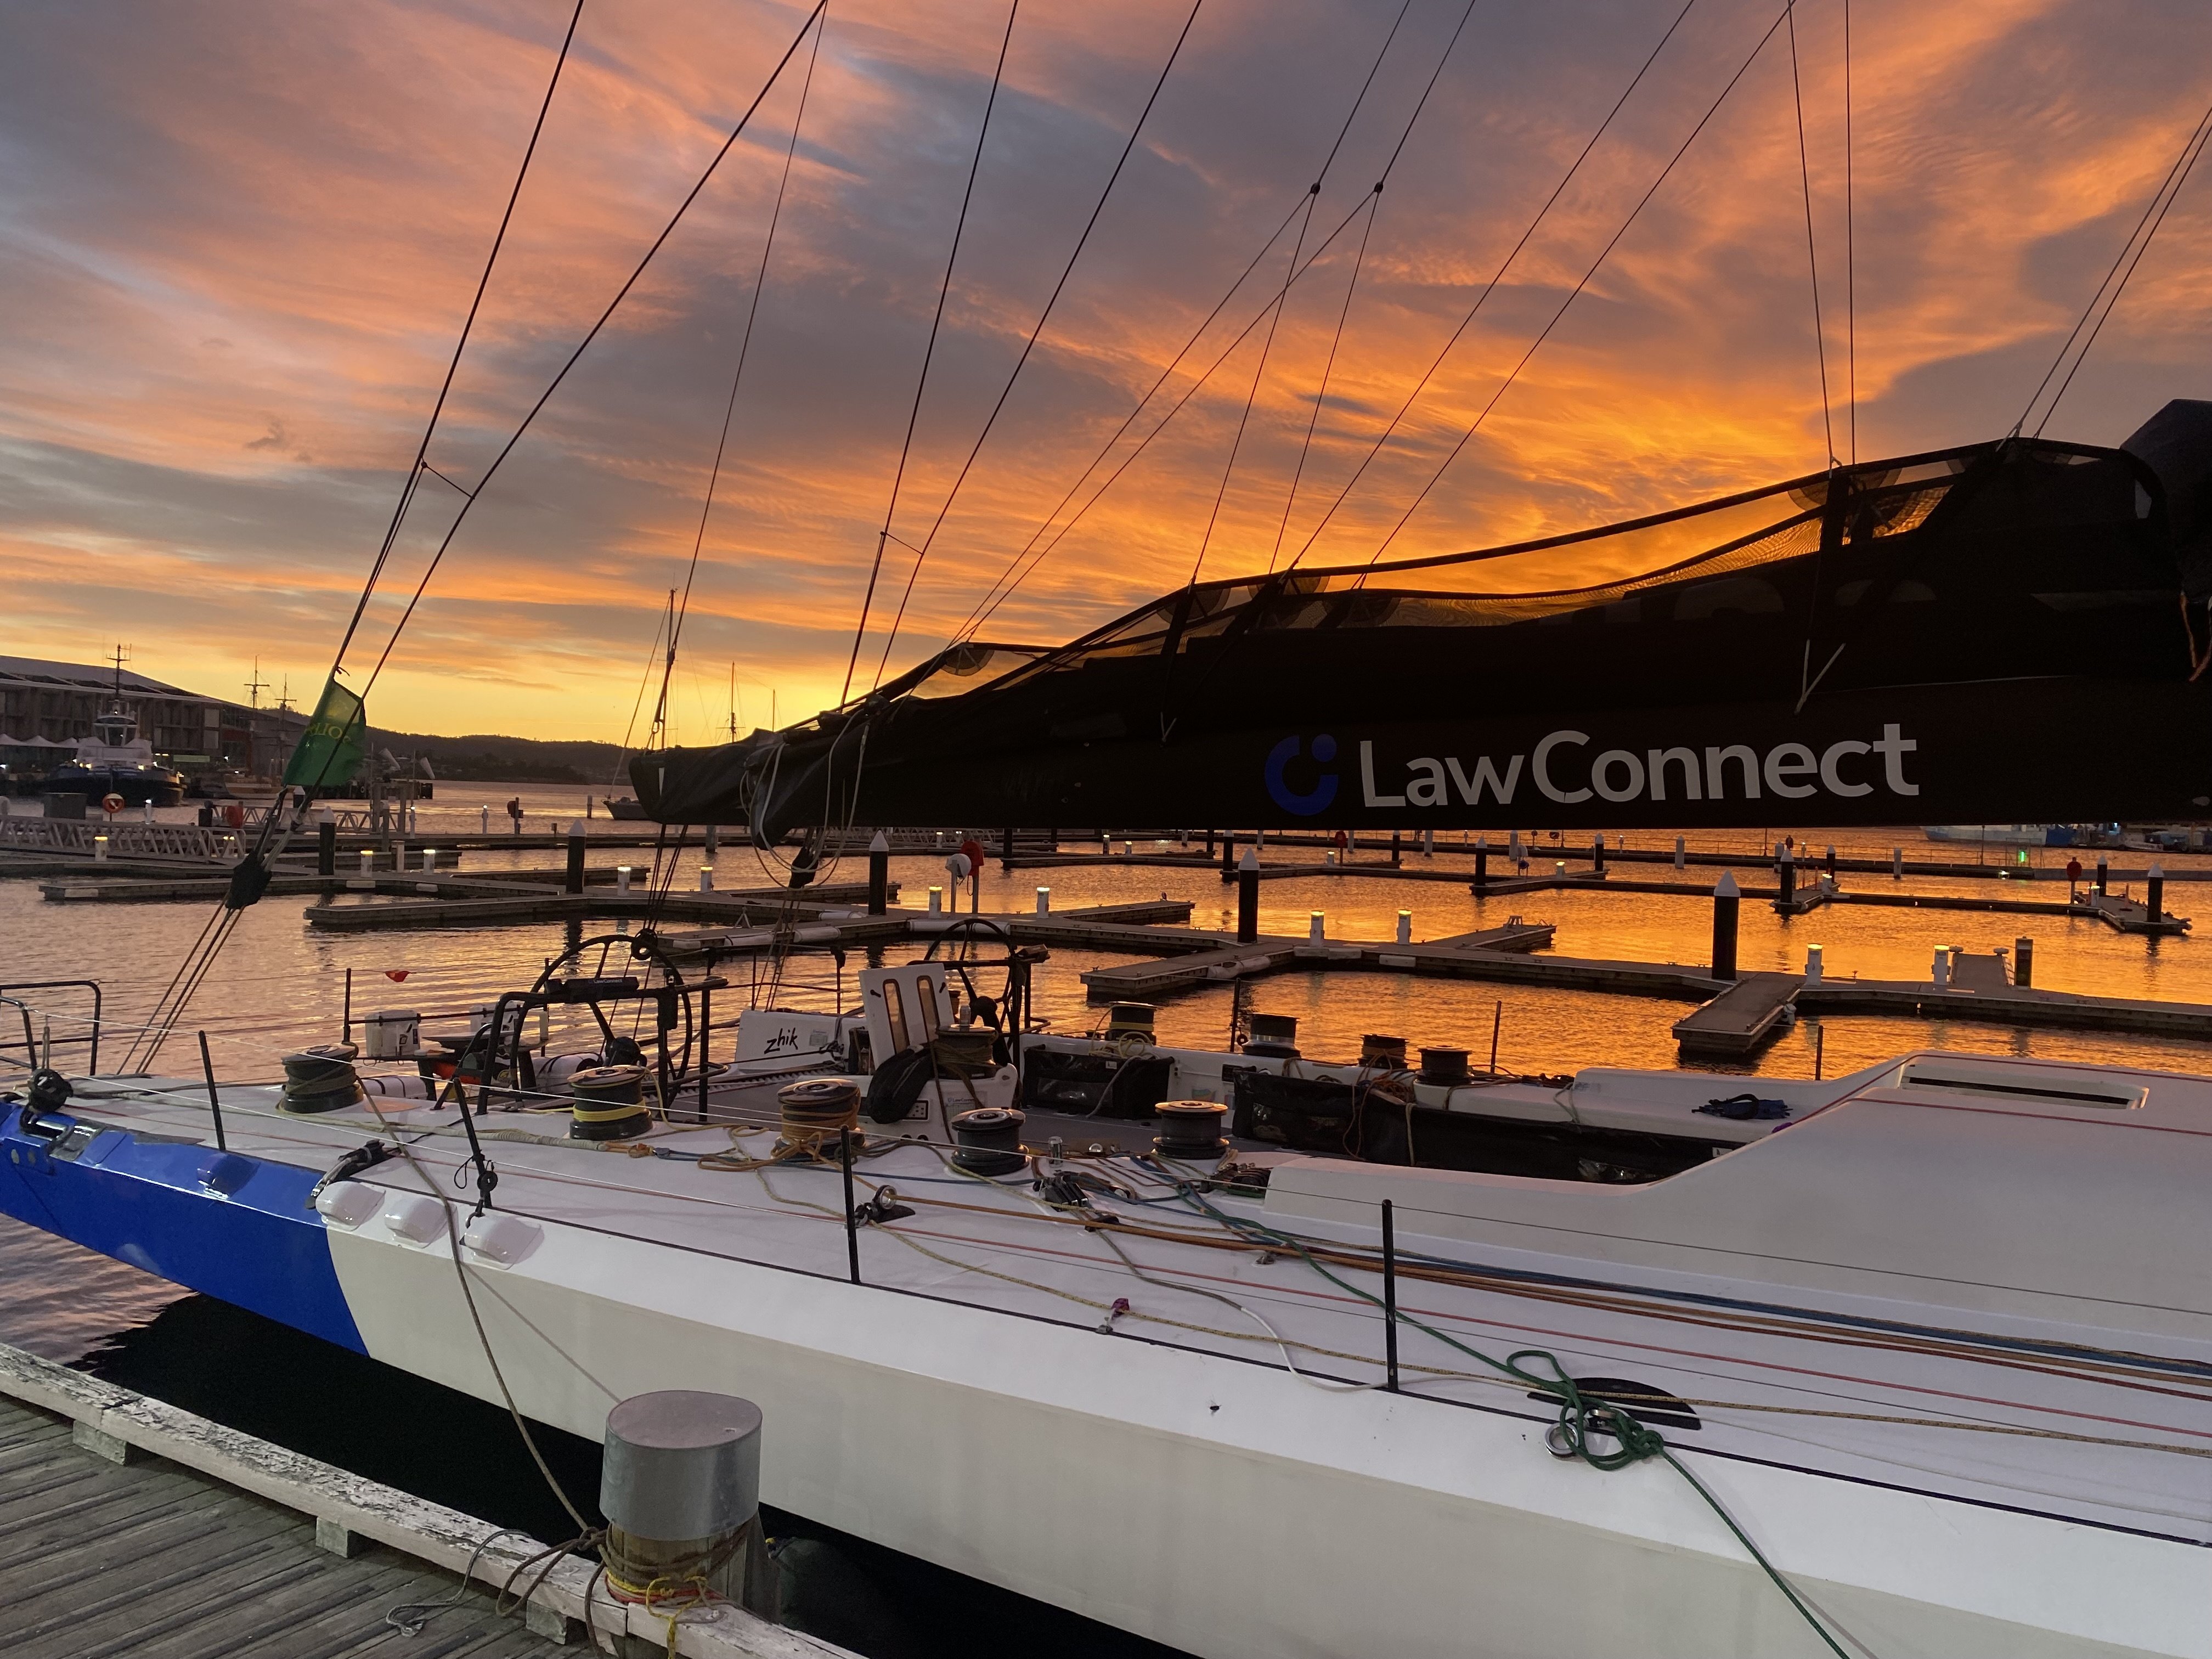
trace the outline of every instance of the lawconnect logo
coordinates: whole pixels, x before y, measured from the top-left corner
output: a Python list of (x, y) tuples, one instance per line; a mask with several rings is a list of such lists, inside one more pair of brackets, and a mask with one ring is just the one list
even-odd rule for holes
[[(1339, 780), (1334, 770), (1322, 770), (1313, 787), (1303, 793), (1292, 790), (1288, 781), (1287, 769), (1298, 757), (1304, 739), (1295, 735), (1284, 738), (1269, 752), (1265, 769), (1265, 785), (1274, 804), (1295, 816), (1310, 817), (1326, 811), (1336, 799)], [(1334, 759), (1338, 749), (1334, 737), (1324, 734), (1315, 737), (1311, 747), (1312, 760), (1324, 766)], [(1371, 745), (1362, 744), (1363, 763), (1370, 762)]]
[[(1472, 807), (1487, 797), (1499, 805), (1511, 805), (1525, 778), (1549, 802), (1572, 806), (1598, 798), (1610, 803), (1809, 798), (1821, 793), (1844, 799), (1868, 796), (1879, 787), (1900, 798), (1919, 795), (1919, 785), (1906, 779), (1904, 760), (1918, 748), (1893, 722), (1874, 740), (1844, 738), (1818, 749), (1788, 741), (1761, 750), (1747, 744), (1604, 749), (1592, 756), (1590, 735), (1572, 729), (1549, 733), (1528, 752), (1504, 757), (1418, 757), (1403, 763), (1403, 777), (1392, 775), (1386, 762), (1380, 783), (1372, 742), (1359, 742), (1362, 803), (1366, 808), (1444, 807), (1456, 800)], [(1285, 737), (1270, 750), (1264, 770), (1267, 790), (1277, 806), (1297, 817), (1313, 817), (1328, 810), (1337, 798), (1336, 739), (1324, 733), (1310, 740), (1310, 763), (1299, 769), (1315, 781), (1304, 793), (1292, 789), (1288, 775), (1307, 744), (1301, 736)]]
[[(1525, 775), (1547, 802), (1576, 805), (1596, 797), (1613, 805), (1636, 801), (1806, 799), (1822, 793), (1845, 799), (1868, 796), (1879, 786), (1900, 797), (1917, 796), (1920, 787), (1905, 777), (1905, 757), (1918, 747), (1892, 722), (1877, 739), (1842, 738), (1817, 750), (1799, 742), (1784, 742), (1762, 752), (1747, 744), (1654, 747), (1641, 751), (1614, 748), (1589, 755), (1589, 734), (1571, 730), (1550, 732), (1528, 753), (1508, 756), (1502, 769), (1490, 756), (1476, 757), (1470, 769), (1457, 756), (1419, 757), (1404, 763), (1404, 779), (1385, 778), (1391, 792), (1378, 784), (1372, 742), (1359, 743), (1363, 803), (1367, 808), (1443, 807), (1454, 799), (1474, 806), (1487, 794), (1500, 805), (1510, 805)], [(1283, 762), (1296, 751), (1297, 738), (1290, 738), (1273, 750), (1268, 766), (1268, 787), (1279, 805), (1304, 815), (1322, 811), (1334, 796), (1334, 777), (1314, 805), (1294, 805), (1279, 784)], [(1323, 738), (1314, 745), (1318, 757), (1334, 754), (1334, 744)]]

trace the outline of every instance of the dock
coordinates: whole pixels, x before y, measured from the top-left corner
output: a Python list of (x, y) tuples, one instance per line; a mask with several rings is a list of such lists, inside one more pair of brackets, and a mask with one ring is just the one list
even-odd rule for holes
[[(522, 1607), (504, 1613), (495, 1593), (545, 1546), (3, 1344), (0, 1347), (0, 1530), (20, 1571), (0, 1605), (0, 1649), (15, 1659), (181, 1659), (248, 1652), (313, 1654), (322, 1659), (403, 1653), (422, 1659), (545, 1659), (584, 1648), (587, 1611), (599, 1652), (629, 1638), (641, 1651), (670, 1652), (668, 1620), (611, 1599), (587, 1558), (563, 1555)], [(714, 1620), (677, 1626), (674, 1651), (697, 1659), (852, 1659), (845, 1651), (726, 1605)], [(386, 1617), (396, 1609), (424, 1618), (418, 1634), (406, 1638)]]
[(1714, 1060), (1745, 1060), (1769, 1042), (1790, 1019), (1803, 982), (1798, 975), (1776, 972), (1753, 972), (1742, 975), (1720, 994), (1673, 1025), (1672, 1033), (1684, 1058)]
[(2091, 915), (2121, 933), (2154, 936), (2179, 936), (2190, 931), (2191, 921), (2162, 910), (2154, 916), (2144, 902), (2094, 890), (2079, 895), (2068, 908), (2071, 914)]

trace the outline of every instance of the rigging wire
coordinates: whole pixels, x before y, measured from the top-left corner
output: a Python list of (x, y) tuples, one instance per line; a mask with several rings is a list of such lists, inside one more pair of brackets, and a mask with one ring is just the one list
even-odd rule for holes
[(471, 508), (530, 428), (539, 414), (624, 300), (702, 193), (826, 7), (829, 0), (815, 0), (799, 28), (754, 98), (641, 259), (478, 479), (476, 488), (441, 538), (359, 696), (364, 698), (378, 679)]
[(693, 587), (748, 356), (750, 342), (787, 191), (823, 35), (826, 29), (826, 4), (824, 1), (799, 97), (791, 134), (743, 330), (732, 384), (681, 598), (673, 613), (666, 659), (653, 727), (665, 738), (666, 707), (677, 650)]
[[(1291, 212), (1188, 340), (1079, 477), (1021, 550), (1009, 562), (1008, 569), (994, 586), (993, 596), (987, 596), (955, 637), (970, 637), (1046, 558), (1150, 445), (1258, 325), (1270, 314), (1270, 309), (1279, 301), (1272, 301), (1253, 317), (1209, 368), (1185, 390), (1166, 415), (1121, 462), (1076, 514), (1052, 536), (1051, 540), (1030, 557), (1030, 550), (1121, 436), (1239, 289), (1304, 204), (1304, 200)], [(1473, 0), (1468, 3), (1408, 117), (1372, 191), (1343, 218), (1297, 271), (1292, 283), (1310, 271), (1351, 222), (1363, 212), (1370, 212), (1405, 148), (1412, 132), (1472, 11)], [(1338, 141), (1340, 147), (1373, 80), (1375, 70), (1371, 69), (1348, 115)], [(1027, 556), (1030, 562), (1016, 574), (1015, 568)], [(1378, 53), (1376, 68), (1379, 69), (1381, 57)]]
[(2212, 108), (2209, 108), (2195, 141), (2195, 148), (2148, 229), (2070, 367), (2038, 423), (2034, 435), (2039, 438), (2111, 314), (2171, 208), (2212, 136)]
[(364, 616), (380, 575), (392, 554), (421, 474), (427, 465), (427, 454), (507, 230), (580, 19), (584, 0), (577, 0), (500, 222), (436, 398), (391, 520), (355, 610), (343, 633), (332, 664), (335, 674)]
[(1525, 230), (1422, 376), (1352, 472), (1291, 562), (1293, 569), (1315, 544), (1367, 469), (1398, 428), (1413, 406), (1534, 235), (1697, 2), (1686, 2)]
[(888, 542), (916, 425), (982, 153), (1004, 70), (1019, 1), (1011, 6), (948, 256), (882, 528), (864, 598), (839, 701), (841, 705), (848, 698)]
[(1850, 0), (1842, 0), (1844, 126), (1846, 267), (1848, 444), (1851, 465), (1857, 465), (1856, 362), (1856, 301), (1853, 106)]
[[(1152, 443), (1223, 366), (1243, 342), (1268, 316), (1274, 301), (1270, 300), (1249, 319), (1243, 327), (1208, 367), (1179, 396), (1163, 418), (1115, 467), (1101, 485), (1073, 515), (1053, 534), (1049, 541), (1030, 557), (1027, 566), (990, 599), (961, 631), (960, 636), (972, 637), (975, 630), (995, 611), (1076, 526), (1089, 512), (1143, 454)], [(1371, 195), (1346, 215), (1306, 260), (1298, 273), (1301, 278), (1311, 270), (1352, 222), (1367, 210)], [(1094, 469), (1112, 446), (1110, 441), (1091, 465)], [(1132, 414), (1132, 418), (1140, 411), (1152, 395), (1149, 392)], [(1224, 295), (1223, 306), (1235, 295), (1233, 288), (1230, 295)], [(1048, 518), (1045, 525), (1040, 526), (1039, 534), (1051, 523)], [(1159, 382), (1156, 382), (1153, 390), (1157, 392)], [(1291, 217), (1295, 217), (1297, 210), (1294, 208)], [(1082, 477), (1087, 478), (1091, 468)], [(1164, 372), (1161, 382), (1168, 377)], [(1196, 344), (1195, 335), (1190, 343)], [(1068, 496), (1075, 492), (1072, 487)], [(1261, 256), (1268, 250), (1262, 248)], [(1060, 504), (1065, 507), (1066, 496)], [(1288, 219), (1283, 228), (1287, 229)]]
[(1832, 470), (1838, 465), (1825, 356), (1825, 329), (1822, 322), (1816, 250), (1795, 21), (1794, 0), (1785, 5), (1790, 48), (1791, 78), (1808, 248), (1817, 361), (1824, 421), (1824, 451), (1828, 467)]
[(1788, 12), (1787, 3), (1756, 45), (1614, 233), (1444, 459), (1392, 527), (1367, 562), (1371, 568), (1504, 397), (1632, 225), (1780, 27)]
[(1205, 1), (1194, 0), (1176, 40), (1067, 261), (999, 396), (919, 550), (876, 669), (874, 684), (879, 684), (924, 560), (1043, 330), (1130, 156)]
[(1368, 212), (1311, 410), (1282, 514), (1270, 552), (1267, 571), (1272, 575), (1280, 554), (1317, 426), (1318, 418), (1325, 402), (1337, 356), (1379, 206), (1381, 185), (1377, 185), (1368, 198)]
[[(2142, 216), (2092, 296), (2010, 431), (2013, 437), (2020, 436), (2030, 415), (2097, 310), (2099, 301), (2117, 276), (2122, 289), (2136, 266), (2129, 258), (2132, 249), (2135, 262), (2139, 262), (2172, 203), (2212, 132), (2212, 106), (2208, 106), (2145, 208)], [(2057, 396), (2039, 422), (2034, 435), (2039, 435), (2057, 406)], [(2116, 287), (2104, 313), (2108, 316), (2120, 293)], [(2087, 342), (2082, 344), (2081, 356), (2086, 356)], [(2081, 362), (2078, 356), (2073, 368), (2078, 369)], [(2127, 267), (2125, 275), (2121, 274), (2123, 264)], [(2066, 377), (2070, 383), (2072, 369)]]
[[(1242, 445), (1278, 328), (1287, 307), (1290, 288), (1298, 274), (1300, 258), (1324, 184), (1360, 106), (1410, 7), (1411, 0), (1404, 1), (1307, 196), (1307, 202), (1280, 290), (1273, 303), (1252, 380), (1213, 504), (1193, 568), (1191, 584), (1195, 586)], [(1470, 0), (1460, 22), (1462, 28), (1475, 0)]]
[[(334, 683), (394, 546), (427, 463), (427, 455), (526, 177), (580, 19), (583, 0), (577, 0), (494, 239), (413, 462), (409, 469), (392, 518), (334, 656), (330, 678)], [(226, 895), (160, 994), (149, 1018), (146, 1035), (125, 1054), (125, 1065), (149, 1066), (234, 929), (241, 910), (232, 908)], [(259, 843), (246, 858), (252, 860), (273, 860), (270, 843), (276, 814), (264, 820)], [(325, 761), (325, 771), (337, 755), (334, 744)]]
[(1307, 197), (1304, 194), (1174, 356), (1024, 544), (1008, 562), (1007, 568), (992, 584), (956, 633), (955, 639), (968, 636), (996, 607), (1000, 589), (1042, 537), (1190, 352), (1305, 206)]

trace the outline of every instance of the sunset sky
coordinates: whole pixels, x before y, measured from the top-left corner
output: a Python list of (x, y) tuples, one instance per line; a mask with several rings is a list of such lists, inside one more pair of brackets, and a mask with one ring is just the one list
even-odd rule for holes
[[(16, 2), (0, 29), (0, 653), (92, 662), (127, 641), (139, 672), (240, 699), (251, 670), (313, 698), (393, 508), (544, 92), (571, 0), (212, 0), (191, 5)], [(1788, 25), (1778, 30), (1390, 548), (1398, 557), (1573, 529), (1805, 471), (1850, 450), (1846, 335), (1855, 330), (1861, 458), (1997, 436), (2010, 427), (2212, 94), (2212, 9), (2197, 0), (1851, 0), (1854, 305), (1847, 305), (1842, 1), (1801, 0), (1794, 21), (1832, 414), (1824, 423)], [(1279, 557), (1295, 553), (1680, 10), (1680, 0), (1478, 0), (1447, 57), (1466, 0), (1412, 0), (1314, 204), (1308, 253), (1368, 196), (1431, 75), (1437, 82), (1372, 212), (1355, 218), (1161, 434), (991, 618), (986, 637), (1056, 641), (1188, 578), (1220, 495), (1203, 568), (1214, 576), (1267, 567), (1364, 231), (1366, 250)], [(838, 694), (1006, 20), (1005, 2), (836, 0), (828, 13), (694, 592), (673, 710), (678, 742), (722, 731), (733, 663), (745, 726), (806, 714)], [(812, 40), (809, 37), (667, 245), (473, 508), (369, 700), (375, 723), (410, 731), (621, 738), (669, 589), (684, 580)], [(1400, 10), (1400, 0), (1206, 0), (1059, 303), (933, 544), (890, 660), (895, 672), (951, 637), (1316, 177)], [(471, 489), (758, 92), (806, 10), (761, 0), (590, 0), (428, 460)], [(1190, 0), (1023, 0), (891, 530), (915, 544), (927, 537), (1182, 29)], [(1780, 14), (1779, 0), (1698, 0), (1305, 562), (1365, 562)], [(2212, 397), (2212, 163), (2184, 191), (2047, 433), (2114, 443), (2170, 397)], [(360, 684), (462, 496), (427, 482), (348, 665)], [(1104, 465), (1109, 471), (1281, 290), (1297, 219)], [(892, 544), (878, 611), (895, 611), (915, 556)], [(1268, 352), (1225, 492), (1222, 482), (1263, 343)]]

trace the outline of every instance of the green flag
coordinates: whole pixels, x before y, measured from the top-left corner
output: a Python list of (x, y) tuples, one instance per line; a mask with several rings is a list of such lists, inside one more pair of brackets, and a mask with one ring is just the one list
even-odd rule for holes
[(328, 683), (317, 708), (291, 757), (283, 782), (289, 786), (328, 787), (351, 782), (364, 755), (368, 738), (364, 700), (340, 685), (334, 676)]

